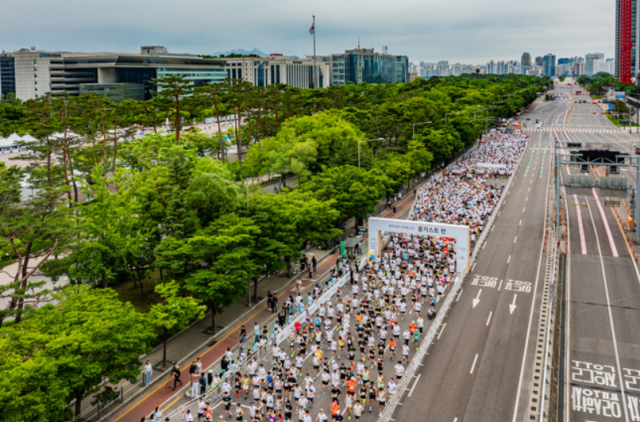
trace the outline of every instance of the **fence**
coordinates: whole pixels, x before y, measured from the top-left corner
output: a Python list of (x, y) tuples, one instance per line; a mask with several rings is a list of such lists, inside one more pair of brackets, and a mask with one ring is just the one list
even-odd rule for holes
[[(350, 274), (346, 270), (346, 274), (332, 284), (327, 288), (328, 282), (322, 287), (326, 288), (320, 296), (316, 299), (301, 312), (292, 317), (292, 321), (286, 326), (281, 328), (271, 337), (270, 342), (259, 348), (252, 356), (247, 358), (242, 365), (239, 365), (237, 371), (242, 371), (249, 363), (252, 357), (257, 357), (257, 361), (260, 362), (269, 355), (269, 347), (288, 339), (297, 319), (306, 314), (313, 315), (318, 309), (321, 304), (327, 302), (336, 293), (338, 289), (344, 286), (350, 278)], [(181, 422), (185, 420), (187, 409), (193, 415), (197, 415), (197, 408), (198, 396), (194, 398), (171, 413), (167, 417), (170, 422)], [(205, 400), (211, 403), (220, 399), (222, 386), (226, 381), (230, 381), (234, 374), (230, 372), (222, 377), (221, 382), (207, 391), (203, 396)], [(219, 359), (204, 371), (212, 370), (215, 373), (221, 373)], [(269, 332), (273, 332), (276, 316), (268, 324)], [(240, 345), (233, 352), (234, 359), (238, 359), (240, 352)], [(365, 257), (358, 260), (360, 268), (365, 261)]]

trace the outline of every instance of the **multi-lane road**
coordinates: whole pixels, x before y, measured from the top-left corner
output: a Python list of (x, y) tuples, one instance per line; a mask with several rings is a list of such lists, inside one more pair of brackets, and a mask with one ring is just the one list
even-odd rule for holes
[[(640, 333), (637, 326), (640, 321), (640, 276), (619, 222), (611, 208), (604, 207), (602, 194), (596, 189), (573, 189), (565, 188), (568, 217), (568, 248), (566, 287), (567, 291), (567, 337), (565, 399), (565, 419), (572, 421), (640, 421)], [(632, 144), (637, 143), (637, 136), (623, 133), (591, 133), (560, 133), (560, 139), (583, 143), (585, 148), (606, 148), (629, 151)], [(591, 104), (575, 104), (570, 123), (571, 129), (584, 127), (614, 129), (607, 119), (600, 114), (600, 106)], [(621, 172), (635, 187), (635, 170), (631, 172), (625, 170)], [(616, 194), (629, 200), (629, 192), (622, 191)], [(562, 169), (563, 175), (577, 168)], [(585, 95), (575, 98), (590, 98)]]
[[(555, 140), (578, 142), (598, 148), (606, 141), (609, 148), (629, 151), (638, 139), (614, 127), (601, 112), (600, 105), (577, 103), (572, 100), (591, 99), (587, 96), (574, 96), (571, 87), (556, 84), (556, 93), (568, 99), (549, 102), (538, 101), (520, 118), (530, 130), (536, 126), (535, 119), (542, 119), (544, 126), (531, 131), (531, 140), (493, 227), (465, 283), (464, 288), (416, 377), (418, 393), (404, 398), (394, 416), (394, 420), (483, 421), (526, 421), (539, 412), (531, 400), (541, 387), (541, 374), (535, 349), (538, 338), (546, 258), (544, 245), (549, 183), (553, 183), (552, 166)], [(640, 315), (640, 276), (618, 221), (611, 208), (605, 208), (602, 196), (594, 189), (565, 190), (568, 222), (566, 370), (564, 420), (585, 422), (613, 420), (640, 421), (640, 333), (637, 329)], [(635, 172), (623, 170), (622, 174), (635, 186)]]
[[(550, 178), (551, 149), (541, 149), (549, 147), (549, 133), (532, 133), (529, 147), (524, 155), (486, 242), (480, 251), (457, 301), (416, 377), (420, 393), (405, 398), (394, 416), (394, 420), (433, 420), (453, 422), (506, 421), (523, 420), (528, 406), (533, 371), (534, 339), (537, 333), (542, 292), (542, 275), (546, 261), (543, 249), (547, 194)], [(528, 125), (534, 125), (536, 117), (549, 120), (564, 112), (567, 105), (558, 102), (546, 103), (538, 100), (520, 119)]]

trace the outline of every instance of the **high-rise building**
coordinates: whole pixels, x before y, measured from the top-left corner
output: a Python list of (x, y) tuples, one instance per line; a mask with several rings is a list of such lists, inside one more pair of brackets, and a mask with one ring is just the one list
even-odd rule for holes
[(142, 47), (141, 54), (48, 52), (31, 49), (22, 49), (9, 55), (14, 58), (15, 68), (15, 90), (17, 99), (26, 100), (37, 98), (48, 93), (75, 95), (90, 92), (107, 97), (116, 102), (131, 98), (139, 100), (149, 99), (156, 88), (150, 80), (171, 75), (181, 75), (194, 86), (207, 85), (224, 80), (227, 76), (224, 59), (206, 59), (195, 55), (179, 54), (167, 54), (165, 47)]
[(585, 75), (585, 62), (579, 62), (577, 61), (573, 63), (572, 70), (572, 75), (575, 76), (580, 76)]
[(530, 53), (526, 52), (524, 52), (521, 57), (521, 64), (522, 68), (526, 67), (530, 67), (532, 65), (531, 61), (531, 57)]
[(381, 84), (388, 83), (405, 82), (409, 82), (409, 61), (407, 56), (398, 56), (386, 54), (376, 53), (373, 48), (369, 49), (359, 47), (352, 50), (346, 50), (344, 54), (334, 54), (330, 56), (326, 56), (319, 58), (324, 62), (329, 63), (331, 71), (330, 85), (344, 85), (348, 83), (358, 84), (363, 82)]
[(598, 72), (599, 71), (594, 70), (594, 65), (593, 65), (595, 60), (604, 60), (604, 54), (602, 53), (589, 53), (585, 55), (585, 74), (589, 76), (590, 76)]
[(535, 65), (538, 66), (543, 66), (543, 60), (542, 56), (537, 56), (535, 59)]
[(636, 77), (638, 73), (638, 63), (640, 59), (636, 57), (637, 53), (636, 45), (640, 42), (640, 32), (638, 31), (636, 18), (637, 12), (637, 0), (616, 0), (616, 16), (615, 39), (615, 76), (623, 83), (632, 83), (632, 78)]
[(544, 75), (548, 77), (552, 77), (556, 76), (555, 68), (556, 66), (556, 56), (550, 53), (543, 57), (543, 59)]

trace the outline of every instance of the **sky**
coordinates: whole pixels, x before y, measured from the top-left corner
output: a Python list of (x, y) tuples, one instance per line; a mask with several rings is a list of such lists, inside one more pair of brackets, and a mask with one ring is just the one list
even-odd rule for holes
[(447, 60), (451, 63), (483, 64), (490, 60), (519, 60), (523, 51), (529, 52), (533, 58), (552, 52), (557, 58), (579, 56), (592, 52), (603, 52), (608, 59), (614, 55), (615, 0), (321, 0), (182, 0), (55, 0), (0, 0), (0, 9), (5, 18), (0, 26), (0, 50), (9, 51), (36, 46), (39, 50), (86, 52), (108, 51), (135, 53), (143, 45), (164, 45), (173, 53), (209, 54), (238, 48), (249, 50), (256, 48), (267, 54), (276, 53), (301, 56), (313, 55), (313, 39), (309, 33), (313, 15), (316, 15), (316, 42), (318, 55), (340, 53), (357, 46), (359, 36), (361, 46), (379, 51), (386, 44), (391, 54), (407, 55), (413, 63)]

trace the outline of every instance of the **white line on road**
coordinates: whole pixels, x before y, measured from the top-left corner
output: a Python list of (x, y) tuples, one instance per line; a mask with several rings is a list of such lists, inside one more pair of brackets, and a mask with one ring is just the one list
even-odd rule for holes
[(442, 328), (439, 333), (437, 337), (437, 339), (439, 339), (447, 324), (446, 322), (445, 322), (442, 327)]
[[(594, 230), (600, 261), (606, 300), (612, 337), (615, 359), (619, 376), (622, 380), (622, 373), (619, 355), (618, 351), (616, 334), (614, 326), (607, 280), (603, 257), (601, 250), (597, 227), (588, 201), (587, 202), (587, 206)], [(622, 383), (620, 383), (620, 387), (623, 403), (627, 403), (625, 389)], [(628, 422), (629, 418), (627, 410), (627, 406), (622, 406), (624, 410), (625, 420)]]
[(473, 273), (473, 269), (474, 270), (477, 263), (478, 262), (474, 262), (474, 263), (471, 270)]
[(470, 371), (470, 374), (473, 374), (474, 369), (478, 358), (478, 354), (476, 354)]
[(518, 242), (517, 241), (517, 236), (515, 236), (513, 244), (514, 243)]
[(519, 221), (519, 226), (521, 226), (522, 222), (522, 220)]
[(525, 212), (526, 208), (525, 206), (523, 209), (523, 214)]
[(460, 292), (459, 292), (457, 297), (455, 301), (458, 302), (458, 299), (459, 301), (461, 295), (463, 291), (463, 289), (461, 289)]
[[(520, 386), (523, 386), (523, 379), (527, 356), (527, 350), (529, 346), (530, 335), (527, 335), (525, 341), (521, 366), (515, 402), (513, 412), (512, 422), (516, 422), (518, 417), (518, 409), (521, 390)], [(544, 246), (544, 233), (546, 229), (545, 225), (543, 223), (542, 234), (543, 232), (539, 253), (539, 261), (538, 259), (536, 278), (532, 298), (530, 313), (526, 333), (530, 333), (533, 317), (535, 300), (539, 279)], [(547, 190), (549, 189), (550, 181), (551, 181), (549, 173), (547, 176)], [(548, 209), (549, 198), (547, 198), (545, 204), (545, 209)], [(544, 213), (541, 217), (542, 222), (546, 220), (546, 215)]]
[(507, 261), (507, 264), (509, 264), (511, 256), (510, 254)]
[(482, 247), (483, 250), (486, 246), (487, 242), (485, 241)]
[(500, 283), (498, 289), (499, 292), (501, 289), (502, 283), (503, 285), (503, 281), (501, 278)]
[(525, 202), (528, 201), (528, 195), (525, 200)]
[(493, 231), (495, 227), (495, 225), (492, 225), (491, 231)]
[(492, 311), (491, 311), (488, 317), (488, 319), (486, 323), (486, 326), (488, 326), (491, 320), (492, 315)]
[(408, 397), (412, 397), (411, 396), (415, 388), (419, 381), (421, 374), (418, 374), (418, 375), (414, 384), (410, 391), (409, 390)]
[(531, 188), (528, 188), (528, 192), (529, 192)]
[(458, 418), (456, 417), (455, 417), (453, 422), (457, 422)]
[(499, 211), (497, 216), (499, 217), (501, 213), (501, 210)]

